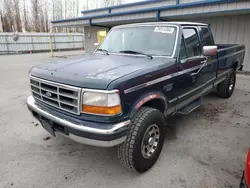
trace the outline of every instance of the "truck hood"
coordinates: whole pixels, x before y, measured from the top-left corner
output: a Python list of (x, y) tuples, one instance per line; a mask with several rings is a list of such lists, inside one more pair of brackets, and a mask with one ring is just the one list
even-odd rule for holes
[(166, 58), (158, 58), (150, 59), (146, 57), (128, 56), (112, 55), (94, 54), (89, 55), (70, 57), (62, 60), (58, 60), (33, 67), (30, 71), (30, 75), (44, 79), (56, 82), (70, 85), (84, 88), (101, 89), (105, 89), (108, 87), (109, 83), (119, 78), (139, 71), (145, 69), (149, 69), (160, 64), (164, 62), (166, 63)]

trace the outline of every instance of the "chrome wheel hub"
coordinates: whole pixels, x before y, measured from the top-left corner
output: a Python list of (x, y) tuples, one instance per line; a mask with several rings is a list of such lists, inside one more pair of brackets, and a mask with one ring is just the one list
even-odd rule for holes
[(147, 159), (148, 158), (152, 156), (156, 150), (158, 145), (160, 136), (160, 132), (159, 127), (155, 124), (153, 124), (148, 127), (143, 137), (141, 147), (142, 156)]
[(234, 86), (234, 79), (235, 79), (233, 75), (230, 79), (229, 84), (229, 92), (231, 92), (233, 90)]

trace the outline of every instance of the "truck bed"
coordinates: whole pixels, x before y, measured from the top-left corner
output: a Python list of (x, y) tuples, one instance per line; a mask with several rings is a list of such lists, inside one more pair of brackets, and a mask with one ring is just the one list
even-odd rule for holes
[(237, 70), (242, 69), (243, 65), (242, 66), (243, 62), (245, 53), (245, 45), (231, 44), (216, 44), (217, 47), (218, 45), (218, 74), (222, 73), (223, 72), (227, 69), (231, 67), (236, 66)]

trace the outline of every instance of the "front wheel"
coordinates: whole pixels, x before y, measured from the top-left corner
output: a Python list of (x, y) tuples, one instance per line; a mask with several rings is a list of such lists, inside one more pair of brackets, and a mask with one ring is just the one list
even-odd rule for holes
[(145, 172), (153, 166), (157, 160), (160, 154), (164, 141), (164, 133), (165, 119), (162, 113), (156, 109), (151, 108), (147, 107), (142, 107), (137, 113), (132, 120), (132, 123), (125, 142), (118, 146), (118, 157), (120, 161), (123, 165), (140, 173)]
[(219, 96), (223, 98), (227, 98), (231, 97), (232, 94), (234, 90), (236, 81), (236, 72), (234, 68), (227, 76), (226, 80), (225, 80), (218, 85), (217, 88), (217, 92)]

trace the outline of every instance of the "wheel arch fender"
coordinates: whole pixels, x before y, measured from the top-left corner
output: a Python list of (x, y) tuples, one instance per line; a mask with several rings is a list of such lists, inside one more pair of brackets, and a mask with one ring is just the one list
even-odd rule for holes
[(230, 68), (232, 68), (236, 70), (239, 65), (239, 59), (234, 59), (236, 60), (233, 60)]
[[(153, 91), (144, 94), (137, 98), (132, 106), (131, 110), (130, 111), (130, 117), (133, 117), (138, 110), (143, 106), (147, 105), (147, 106), (151, 104), (151, 105), (155, 103), (154, 102), (160, 105), (161, 106), (155, 107), (164, 114), (166, 114), (165, 113), (167, 109), (167, 99), (163, 93), (159, 91)], [(153, 106), (148, 106), (151, 107)]]

